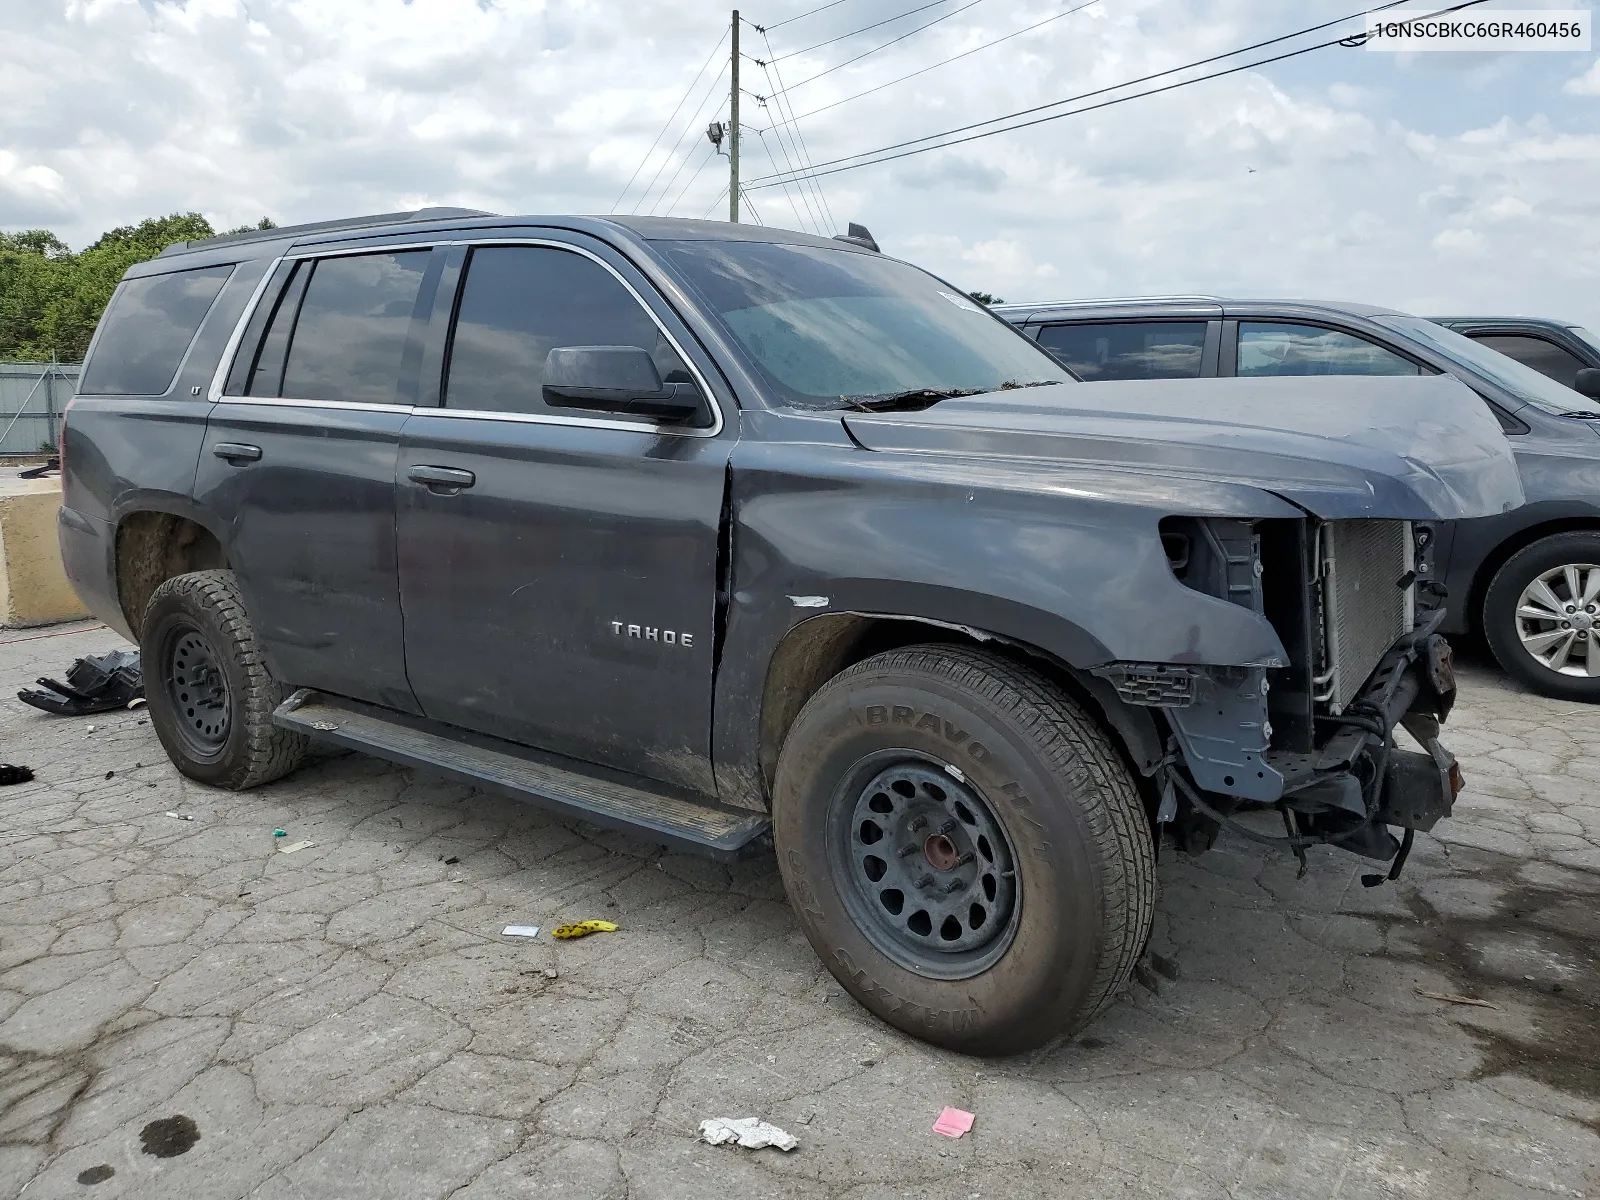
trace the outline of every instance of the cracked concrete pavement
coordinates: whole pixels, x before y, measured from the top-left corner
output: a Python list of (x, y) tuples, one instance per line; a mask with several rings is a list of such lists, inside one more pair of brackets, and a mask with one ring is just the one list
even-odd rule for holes
[[(1178, 963), (1180, 978), (1133, 986), (1080, 1038), (1016, 1060), (980, 1061), (932, 1049), (875, 1022), (840, 990), (794, 927), (769, 856), (727, 869), (357, 755), (324, 756), (277, 785), (239, 795), (204, 789), (176, 775), (139, 710), (71, 720), (38, 714), (13, 699), (16, 688), (121, 643), (106, 629), (0, 631), (0, 759), (33, 765), (37, 781), (0, 789), (0, 1197), (310, 1198), (691, 1197), (1286, 1197), (1447, 1197), (1458, 1200), (1600, 1195), (1600, 710), (1526, 695), (1485, 666), (1468, 666), (1448, 738), (1469, 780), (1454, 819), (1422, 838), (1399, 885), (1360, 886), (1370, 863), (1316, 851), (1302, 880), (1292, 859), (1227, 838), (1200, 860), (1163, 856), (1155, 948)], [(703, 1117), (761, 1115), (801, 1139), (793, 1154), (703, 1146), (693, 1139)], [(598, 916), (619, 922), (620, 932), (568, 943), (499, 937), (500, 928)], [(947, 1103), (978, 1114), (972, 1134), (951, 1142), (928, 1128)], [(199, 1138), (158, 1137), (152, 1121), (189, 1117)], [(289, 856), (274, 851), (273, 828), (316, 845)]]

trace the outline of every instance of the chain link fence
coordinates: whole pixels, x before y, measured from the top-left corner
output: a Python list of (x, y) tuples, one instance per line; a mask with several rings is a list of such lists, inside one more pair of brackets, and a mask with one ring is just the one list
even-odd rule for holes
[(81, 363), (0, 362), (0, 457), (54, 453), (59, 432), (61, 415), (76, 390)]

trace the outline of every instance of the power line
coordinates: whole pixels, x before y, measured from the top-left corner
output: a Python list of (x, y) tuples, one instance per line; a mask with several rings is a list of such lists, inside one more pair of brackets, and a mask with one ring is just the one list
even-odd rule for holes
[[(745, 188), (741, 184), (740, 192), (743, 202), (748, 206), (758, 225), (765, 225), (764, 220), (760, 216), (753, 202), (749, 196)], [(724, 193), (728, 189), (724, 187)]]
[[(650, 206), (648, 212), (653, 215), (660, 204), (664, 202), (671, 191), (672, 187), (692, 158), (692, 148), (683, 157), (663, 188), (661, 193)], [(708, 142), (708, 149), (713, 156), (716, 152), (717, 147)], [(700, 167), (696, 169), (696, 174), (704, 168), (705, 162), (709, 160), (709, 156), (701, 161)], [(720, 106), (714, 113), (713, 120), (719, 119), (721, 111)]]
[(869, 95), (1020, 36), (1097, 4), (1101, 0), (1087, 0), (1087, 2), (1053, 15), (1031, 25), (886, 82), (860, 92), (826, 104), (798, 116), (796, 120), (816, 115), (856, 99)]
[(829, 2), (769, 26), (764, 27), (752, 24), (758, 31), (764, 32), (782, 27), (782, 26), (805, 18), (845, 2), (845, 0), (831, 0)]
[(684, 93), (682, 97), (658, 133), (615, 202), (610, 211), (615, 212), (645, 166), (648, 160), (683, 107), (729, 35), (726, 30), (721, 37)]
[[(784, 197), (789, 203), (795, 215), (797, 223), (804, 227), (804, 219), (800, 213), (800, 209), (789, 189), (786, 181), (779, 181), (784, 191)], [(758, 131), (762, 146), (774, 170), (778, 170), (777, 162), (770, 148), (765, 142), (764, 131)]]
[[(768, 60), (774, 63), (811, 52), (905, 18), (915, 14), (948, 2), (948, 0), (932, 0), (930, 2), (867, 26), (831, 38), (800, 50), (794, 51)], [(769, 41), (769, 54), (771, 49)]]
[[(664, 170), (673, 160), (684, 140), (696, 131), (700, 117), (709, 102), (716, 94), (728, 67), (724, 67), (714, 79), (709, 89), (701, 99), (683, 132), (677, 138), (641, 195), (635, 202), (629, 212), (636, 213), (651, 193)], [(663, 191), (670, 190), (671, 180)], [(680, 161), (678, 170), (682, 170), (682, 162), (687, 159)], [(658, 196), (657, 203), (662, 199)]]
[(684, 198), (688, 191), (703, 172), (712, 159), (717, 156), (717, 147), (708, 144), (709, 153), (703, 156), (698, 166), (690, 176), (677, 196), (667, 207), (662, 215), (670, 216), (677, 206)]
[(710, 215), (722, 202), (729, 192), (729, 186), (725, 184), (711, 204), (704, 210), (699, 219), (703, 220), (707, 219)]
[[(795, 184), (810, 220), (812, 232), (820, 229), (820, 217), (814, 210), (811, 195), (807, 190), (804, 174), (793, 167), (793, 163), (798, 156), (798, 149), (792, 159), (789, 146), (784, 139), (784, 130), (781, 111), (775, 114), (776, 118), (771, 129), (774, 134), (785, 163), (784, 170)], [(764, 134), (758, 134), (770, 160), (776, 169), (777, 163), (765, 141)], [(796, 214), (805, 229), (807, 220), (796, 209)], [(815, 171), (814, 165), (807, 170)], [(786, 196), (789, 190), (785, 187)]]
[(793, 85), (790, 90), (794, 90), (896, 44), (974, 7), (984, 0), (970, 0), (966, 4), (873, 48), (821, 71)]
[[(793, 140), (797, 143), (799, 156), (811, 172), (815, 170), (815, 165), (811, 160), (804, 136), (794, 115), (792, 102), (783, 83), (777, 63), (774, 59), (769, 71), (776, 80), (777, 88), (775, 95), (780, 116), (787, 104), (788, 120)], [(810, 183), (830, 227), (837, 228), (837, 224), (820, 183), (813, 178)], [(770, 55), (771, 48), (769, 37), (764, 31), (762, 35)], [(764, 72), (769, 70), (764, 66)]]
[[(836, 169), (817, 172), (824, 175), (920, 153), (1087, 112), (1245, 70), (1347, 42), (1350, 38), (1339, 38), (1276, 56), (1091, 106), (1020, 123), (896, 155), (888, 155), (889, 151), (937, 140), (1102, 95), (1203, 66), (1335, 26), (1366, 15), (1396, 7), (1412, 0), (1390, 0), (1375, 7), (1263, 41), (1123, 82), (989, 119), (817, 164), (819, 168), (827, 167)], [(1466, 0), (1429, 15), (1439, 15), (1475, 6), (1487, 0)], [(772, 176), (749, 181), (752, 189), (771, 186)], [(871, 159), (847, 166), (855, 159)]]

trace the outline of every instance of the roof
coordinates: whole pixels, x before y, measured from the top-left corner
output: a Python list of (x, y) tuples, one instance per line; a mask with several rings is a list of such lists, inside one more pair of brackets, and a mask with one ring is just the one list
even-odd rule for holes
[(1280, 298), (1270, 299), (1230, 298), (1201, 295), (1098, 298), (995, 306), (994, 310), (1012, 320), (1045, 315), (1078, 316), (1103, 313), (1221, 316), (1242, 312), (1260, 312), (1307, 316), (1319, 313), (1342, 316), (1369, 317), (1384, 315), (1405, 315), (1392, 308), (1343, 301), (1316, 301)]
[(1569, 329), (1579, 327), (1578, 323), (1548, 318), (1510, 315), (1480, 316), (1437, 316), (1427, 318), (1440, 324), (1455, 325), (1494, 325), (1498, 324), (1522, 326), (1540, 326), (1553, 329)]
[(242, 248), (258, 256), (278, 252), (281, 246), (395, 232), (414, 233), (427, 224), (451, 227), (554, 226), (594, 233), (606, 228), (625, 230), (638, 240), (714, 240), (776, 243), (862, 249), (855, 243), (759, 225), (650, 216), (501, 215), (468, 208), (436, 207), (403, 212), (377, 214), (227, 234), (207, 239), (169, 245), (157, 258)]

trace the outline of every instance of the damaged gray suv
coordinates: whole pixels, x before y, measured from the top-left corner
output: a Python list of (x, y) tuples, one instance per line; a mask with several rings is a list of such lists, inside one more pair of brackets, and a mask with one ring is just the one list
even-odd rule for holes
[(61, 543), (69, 574), (91, 611), (141, 645), (152, 724), (178, 770), (203, 783), (244, 790), (289, 773), (320, 738), (673, 845), (728, 858), (771, 841), (799, 923), (827, 967), (861, 1003), (904, 1031), (965, 1052), (1013, 1053), (1085, 1026), (1135, 967), (1152, 927), (1157, 848), (1203, 851), (1224, 827), (1298, 853), (1325, 846), (1399, 869), (1413, 837), (1448, 815), (1461, 778), (1438, 733), (1455, 694), (1428, 522), (1500, 513), (1522, 502), (1517, 473), (1494, 418), (1451, 378), (1271, 379), (1080, 386), (1033, 343), (940, 279), (880, 254), (864, 230), (834, 241), (751, 227), (658, 219), (521, 218), (435, 210), (239, 235), (174, 248), (128, 272), (102, 321), (65, 423)]

